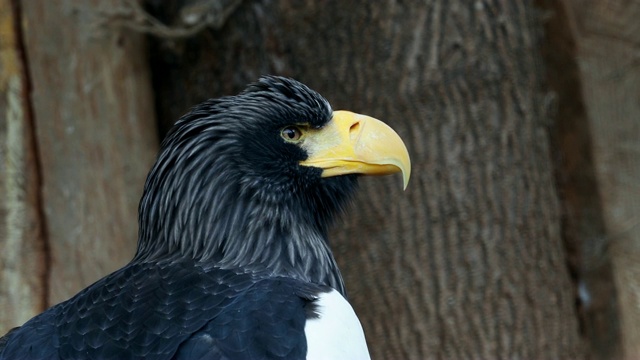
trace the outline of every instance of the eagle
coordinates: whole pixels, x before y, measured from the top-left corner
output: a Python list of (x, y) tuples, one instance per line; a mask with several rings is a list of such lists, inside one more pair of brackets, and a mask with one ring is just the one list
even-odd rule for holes
[(0, 339), (0, 359), (150, 359), (347, 359), (370, 358), (362, 327), (346, 297), (345, 285), (328, 242), (328, 229), (353, 197), (360, 175), (381, 175), (402, 172), (405, 189), (410, 175), (410, 159), (403, 141), (388, 125), (371, 117), (347, 111), (333, 111), (327, 99), (296, 80), (275, 76), (264, 76), (237, 95), (204, 101), (179, 119), (162, 142), (159, 154), (147, 177), (139, 207), (139, 234), (136, 254), (127, 265), (92, 284), (73, 297), (46, 310)]

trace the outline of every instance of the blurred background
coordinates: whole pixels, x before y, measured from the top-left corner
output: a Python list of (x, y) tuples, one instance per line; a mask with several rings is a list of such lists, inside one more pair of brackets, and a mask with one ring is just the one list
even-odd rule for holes
[(408, 190), (402, 192), (399, 177), (363, 179), (358, 198), (332, 235), (332, 245), (375, 359), (540, 358), (640, 359), (640, 20), (640, 1), (606, 0), (389, 0), (385, 1), (239, 0), (69, 0), (39, 1), (0, 0), (0, 330), (2, 334), (130, 261), (137, 240), (137, 202), (160, 141), (172, 123), (194, 105), (207, 98), (235, 94), (264, 73), (294, 77), (324, 95), (336, 109), (347, 109), (379, 118), (397, 130), (409, 148), (414, 168)]

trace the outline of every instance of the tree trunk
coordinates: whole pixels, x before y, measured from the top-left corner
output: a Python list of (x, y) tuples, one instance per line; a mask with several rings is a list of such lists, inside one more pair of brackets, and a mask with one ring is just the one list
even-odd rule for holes
[(34, 144), (32, 120), (29, 105), (27, 76), (22, 59), (22, 49), (20, 29), (17, 19), (17, 9), (13, 7), (10, 0), (0, 0), (0, 28), (3, 32), (0, 36), (0, 195), (0, 256), (0, 334), (4, 334), (9, 328), (21, 324), (46, 307), (46, 255), (40, 215), (39, 183), (36, 150)]
[[(531, 4), (523, 1), (504, 1), (350, 2), (318, 1), (243, 2), (220, 30), (210, 29), (186, 41), (158, 40), (152, 49), (155, 88), (158, 94), (157, 111), (165, 123), (173, 122), (193, 104), (205, 98), (234, 93), (261, 74), (272, 73), (295, 77), (325, 95), (336, 109), (347, 109), (368, 114), (388, 122), (405, 139), (412, 157), (413, 170), (408, 192), (402, 192), (399, 178), (363, 179), (360, 195), (333, 238), (333, 246), (347, 284), (351, 300), (364, 326), (374, 358), (577, 358), (582, 356), (573, 289), (560, 232), (560, 215), (549, 150), (550, 114), (538, 49), (541, 28)], [(169, 24), (176, 24), (181, 2), (149, 1), (151, 10)]]
[[(601, 215), (604, 225), (604, 236), (584, 246), (584, 253), (590, 255), (583, 265), (587, 273), (599, 273), (603, 258), (611, 265), (617, 297), (608, 296), (617, 303), (619, 317), (607, 319), (620, 327), (619, 333), (623, 356), (627, 359), (640, 359), (640, 188), (637, 183), (640, 178), (640, 65), (638, 50), (640, 46), (640, 3), (632, 1), (626, 2), (612, 2), (604, 0), (593, 0), (579, 3), (562, 0), (576, 45), (576, 55), (586, 107), (586, 125), (592, 135), (593, 161), (601, 204)], [(594, 288), (587, 286), (584, 291), (588, 306), (596, 306), (605, 303)], [(606, 354), (597, 349), (603, 358), (610, 358), (612, 353)]]
[[(6, 109), (11, 118), (2, 127), (9, 127), (19, 137), (1, 135), (5, 148), (20, 140), (3, 163), (24, 168), (25, 183), (13, 190), (26, 192), (26, 197), (18, 194), (7, 200), (3, 199), (3, 206), (11, 201), (13, 216), (19, 211), (25, 212), (25, 218), (16, 223), (10, 216), (4, 217), (10, 226), (31, 226), (30, 231), (3, 238), (2, 274), (16, 267), (33, 278), (26, 280), (19, 274), (12, 282), (24, 282), (23, 292), (14, 294), (26, 304), (17, 304), (9, 299), (6, 307), (3, 299), (1, 332), (20, 324), (46, 307), (66, 299), (94, 281), (125, 264), (133, 255), (137, 237), (137, 206), (146, 174), (155, 156), (157, 145), (152, 98), (142, 35), (121, 32), (100, 24), (105, 15), (101, 9), (115, 9), (121, 1), (23, 1), (11, 20), (21, 24), (23, 39), (17, 39), (14, 32), (8, 50), (15, 51), (15, 41), (24, 43), (24, 59), (30, 82), (27, 96), (22, 95), (25, 90), (25, 77), (18, 72), (10, 77), (5, 77), (8, 57), (3, 57), (2, 102), (17, 99)], [(2, 177), (4, 182), (17, 180), (8, 173)], [(10, 317), (11, 313), (28, 313), (28, 316)], [(37, 225), (39, 220), (44, 225), (41, 237)], [(40, 174), (40, 183), (33, 184), (36, 173)], [(35, 143), (30, 142), (32, 129), (35, 133)], [(3, 30), (12, 28), (3, 22)], [(41, 208), (37, 200), (40, 195), (42, 200)], [(23, 260), (25, 265), (13, 264)], [(44, 271), (47, 279), (40, 279)], [(2, 17), (10, 16), (3, 10)]]

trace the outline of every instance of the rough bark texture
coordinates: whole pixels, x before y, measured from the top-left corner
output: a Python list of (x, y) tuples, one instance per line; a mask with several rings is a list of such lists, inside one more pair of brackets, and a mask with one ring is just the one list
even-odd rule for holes
[[(580, 2), (563, 1), (569, 23), (577, 45), (576, 56), (581, 78), (589, 130), (592, 135), (593, 160), (602, 206), (602, 216), (605, 230), (603, 238), (595, 240), (596, 247), (589, 245), (584, 249), (593, 259), (595, 255), (610, 261), (616, 288), (619, 316), (622, 353), (625, 359), (640, 359), (640, 187), (637, 182), (640, 177), (640, 122), (638, 118), (640, 111), (640, 23), (640, 3), (633, 1), (619, 1), (593, 0)], [(584, 264), (594, 272), (599, 272), (597, 261)], [(592, 289), (587, 287), (586, 294), (590, 297)]]
[(48, 247), (48, 305), (64, 300), (84, 287), (122, 265), (132, 257), (137, 237), (137, 206), (146, 174), (157, 150), (157, 139), (153, 122), (154, 116), (148, 71), (144, 56), (145, 47), (141, 35), (121, 32), (100, 25), (101, 9), (110, 9), (119, 5), (120, 1), (75, 1), (22, 1), (22, 21), (31, 81), (30, 99), (32, 106), (41, 167), (43, 208)]
[(572, 25), (572, 14), (567, 12), (566, 3), (553, 0), (541, 0), (536, 2), (545, 10), (545, 38), (543, 49), (547, 72), (547, 79), (555, 95), (556, 119), (553, 129), (553, 156), (557, 171), (556, 178), (563, 207), (563, 236), (567, 246), (572, 277), (577, 285), (577, 302), (581, 323), (581, 331), (590, 347), (592, 358), (599, 359), (620, 358), (622, 354), (617, 291), (614, 279), (611, 251), (607, 251), (609, 241), (606, 234), (603, 203), (594, 161), (593, 137), (601, 135), (593, 133), (585, 100), (585, 88), (594, 84), (586, 83), (578, 63), (583, 49), (577, 46), (575, 29)]
[[(506, 0), (476, 2), (454, 1), (401, 2), (289, 1), (243, 2), (220, 30), (208, 30), (187, 41), (157, 41), (152, 51), (155, 87), (159, 95), (157, 109), (164, 123), (172, 122), (190, 106), (205, 98), (234, 93), (263, 73), (275, 73), (295, 77), (323, 93), (337, 109), (348, 109), (372, 115), (389, 123), (405, 139), (412, 156), (413, 172), (408, 191), (402, 192), (399, 178), (363, 179), (361, 194), (333, 238), (333, 246), (344, 274), (352, 303), (361, 317), (374, 358), (578, 358), (582, 355), (574, 297), (560, 231), (560, 216), (553, 176), (548, 129), (551, 123), (538, 50), (539, 26), (532, 3)], [(180, 2), (149, 1), (150, 9), (168, 23), (175, 23)]]
[(0, 334), (4, 334), (10, 327), (21, 324), (46, 307), (46, 258), (39, 210), (40, 206), (39, 197), (37, 163), (30, 112), (27, 95), (28, 82), (23, 62), (17, 11), (9, 0), (0, 0), (0, 250)]

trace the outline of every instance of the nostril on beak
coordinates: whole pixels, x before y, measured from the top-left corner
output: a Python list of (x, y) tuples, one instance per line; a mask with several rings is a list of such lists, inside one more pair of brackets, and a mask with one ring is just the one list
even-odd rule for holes
[(361, 123), (360, 121), (356, 121), (350, 126), (349, 131), (350, 136), (351, 140), (355, 140), (355, 139), (358, 135), (360, 132), (361, 127)]

